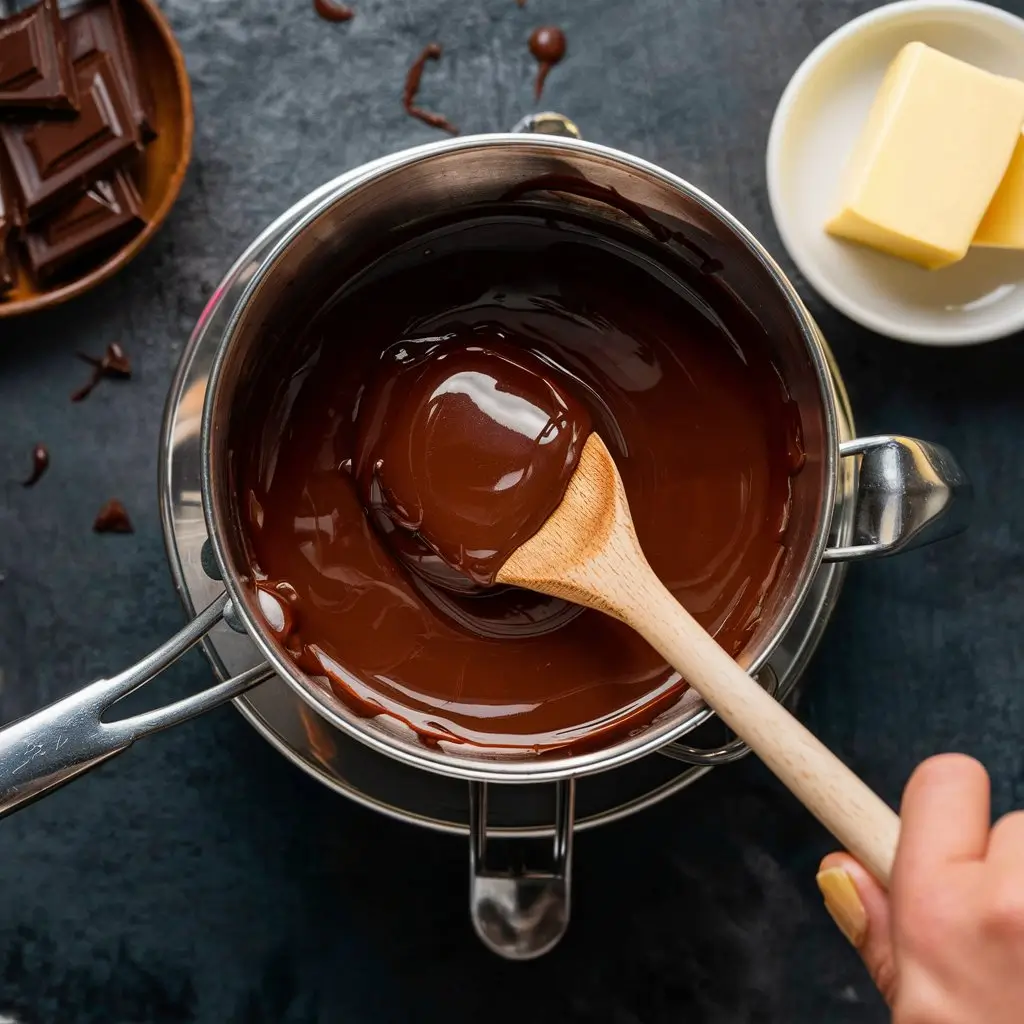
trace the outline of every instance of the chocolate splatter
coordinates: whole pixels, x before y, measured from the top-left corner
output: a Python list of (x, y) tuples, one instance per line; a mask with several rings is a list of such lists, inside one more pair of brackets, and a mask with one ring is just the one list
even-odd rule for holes
[(33, 447), (32, 454), (32, 470), (30, 476), (22, 482), (22, 486), (26, 487), (30, 487), (36, 484), (46, 471), (49, 465), (49, 453), (47, 448), (41, 444), (37, 444)]
[(131, 377), (131, 362), (118, 343), (109, 344), (104, 355), (101, 359), (78, 352), (78, 357), (93, 367), (92, 375), (87, 383), (71, 395), (71, 400), (76, 403), (84, 400), (95, 388), (104, 377), (119, 379), (126, 379)]
[(436, 43), (430, 43), (423, 50), (411, 66), (406, 78), (403, 97), (403, 106), (407, 113), (430, 126), (447, 132), (453, 135), (459, 134), (459, 129), (443, 116), (423, 109), (416, 105), (414, 101), (419, 88), (425, 65), (428, 60), (439, 60), (442, 55), (442, 47)]
[(322, 19), (332, 22), (348, 22), (355, 16), (355, 10), (346, 4), (332, 0), (314, 0), (314, 10)]
[(93, 525), (93, 530), (98, 533), (134, 533), (133, 527), (124, 505), (116, 499), (111, 499), (102, 507), (97, 515)]
[(534, 30), (529, 39), (529, 47), (532, 54), (540, 64), (535, 84), (535, 97), (540, 98), (549, 71), (564, 58), (567, 47), (566, 37), (562, 29), (556, 26), (540, 26)]

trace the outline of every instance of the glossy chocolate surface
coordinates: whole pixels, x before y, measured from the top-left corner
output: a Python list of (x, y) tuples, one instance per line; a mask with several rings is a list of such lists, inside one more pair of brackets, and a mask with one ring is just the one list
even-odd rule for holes
[(21, 205), (30, 221), (61, 206), (64, 200), (83, 190), (91, 182), (141, 148), (140, 131), (132, 116), (121, 82), (109, 57), (101, 53), (94, 53), (75, 62), (74, 68), (79, 94), (79, 116), (68, 121), (41, 121), (30, 125), (0, 124), (0, 134), (19, 188)]
[(60, 18), (57, 0), (43, 0), (22, 12), (0, 19), (0, 110), (38, 114), (42, 111), (70, 113), (77, 108), (77, 92), (75, 79), (72, 72), (65, 30)]
[[(678, 700), (685, 683), (630, 629), (600, 614), (511, 587), (453, 594), (396, 548), (396, 531), (382, 529), (357, 480), (363, 404), (388, 383), (415, 401), (385, 401), (396, 446), (412, 438), (411, 460), (424, 456), (423, 395), (432, 393), (410, 367), (441, 381), (452, 379), (432, 352), (475, 338), (526, 371), (544, 364), (542, 379), (585, 411), (618, 462), (641, 545), (661, 579), (730, 653), (739, 653), (752, 635), (785, 558), (792, 475), (802, 463), (798, 415), (766, 346), (763, 328), (715, 275), (641, 237), (571, 213), (510, 203), (428, 229), (390, 252), (353, 280), (323, 284), (336, 295), (281, 329), (290, 340), (267, 357), (235, 415), (231, 445), (240, 524), (246, 537), (259, 606), (270, 630), (301, 669), (322, 681), (360, 715), (386, 714), (411, 726), (427, 745), (442, 741), (535, 751), (587, 749), (644, 726)], [(447, 477), (438, 500), (472, 484), (434, 452)], [(526, 387), (513, 369), (509, 392)], [(552, 414), (553, 398), (536, 406)]]
[(383, 353), (378, 375), (359, 404), (353, 467), (360, 495), (394, 552), (436, 584), (461, 591), (490, 586), (511, 553), (539, 530), (561, 499), (591, 428), (590, 413), (520, 339), (509, 340), (499, 329), (485, 328), (443, 338), (401, 342)]

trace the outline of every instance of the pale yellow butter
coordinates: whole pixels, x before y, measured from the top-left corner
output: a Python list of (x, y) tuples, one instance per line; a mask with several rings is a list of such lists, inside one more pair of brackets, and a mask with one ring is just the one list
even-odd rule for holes
[(1024, 136), (1019, 136), (1008, 168), (984, 216), (972, 243), (976, 246), (1001, 248), (1024, 249)]
[(825, 225), (828, 233), (874, 247), (931, 269), (942, 267), (963, 258), (1005, 172), (1024, 123), (1024, 83), (987, 72), (917, 42), (905, 46), (889, 67), (848, 165), (842, 186), (840, 211)]

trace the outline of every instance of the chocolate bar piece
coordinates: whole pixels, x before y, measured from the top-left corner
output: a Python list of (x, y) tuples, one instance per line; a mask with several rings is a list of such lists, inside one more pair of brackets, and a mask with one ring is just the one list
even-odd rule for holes
[(152, 129), (151, 98), (144, 81), (139, 74), (135, 56), (130, 46), (119, 0), (98, 0), (72, 14), (65, 22), (71, 59), (74, 63), (93, 53), (105, 53), (111, 60), (119, 77), (135, 121), (147, 141), (155, 138), (156, 132)]
[(110, 177), (95, 181), (83, 195), (28, 229), (24, 238), (29, 267), (39, 282), (47, 283), (69, 266), (80, 263), (81, 258), (125, 240), (146, 225), (141, 206), (141, 200), (134, 183), (127, 171), (117, 170)]
[(13, 190), (10, 185), (10, 179), (5, 172), (4, 161), (0, 158), (0, 298), (16, 284), (17, 272), (15, 241), (17, 237), (20, 217), (14, 202)]
[(20, 192), (22, 210), (30, 222), (59, 207), (68, 199), (141, 148), (139, 128), (135, 123), (118, 76), (109, 57), (95, 52), (75, 63), (74, 68), (80, 99), (80, 115), (72, 121), (44, 121), (28, 125), (0, 124), (0, 138), (3, 142)]
[(21, 111), (38, 116), (40, 110), (73, 113), (77, 108), (77, 89), (69, 55), (66, 33), (59, 15), (57, 0), (41, 0), (35, 6), (0, 21), (0, 112)]

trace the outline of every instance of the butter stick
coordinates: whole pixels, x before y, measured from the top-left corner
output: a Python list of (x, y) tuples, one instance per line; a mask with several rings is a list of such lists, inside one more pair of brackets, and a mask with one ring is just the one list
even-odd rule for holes
[(1024, 124), (1024, 83), (987, 72), (916, 41), (905, 46), (889, 67), (845, 172), (838, 212), (825, 226), (830, 234), (875, 248), (933, 270), (954, 263), (965, 255), (1007, 169)]

